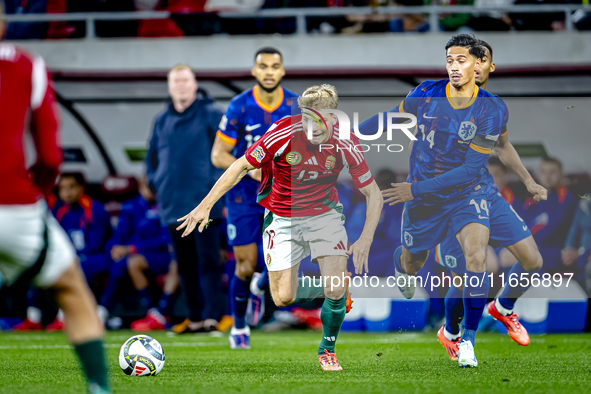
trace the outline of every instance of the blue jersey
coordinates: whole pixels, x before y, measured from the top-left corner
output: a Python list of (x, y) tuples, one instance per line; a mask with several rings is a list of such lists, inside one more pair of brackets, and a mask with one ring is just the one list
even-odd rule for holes
[[(233, 98), (227, 110), (220, 123), (217, 137), (224, 142), (234, 146), (231, 154), (237, 158), (241, 157), (249, 146), (261, 137), (273, 123), (287, 116), (292, 116), (292, 106), (299, 114), (299, 108), (295, 106), (298, 95), (286, 89), (279, 87), (280, 96), (276, 104), (272, 107), (263, 102), (259, 97), (259, 85), (240, 94)], [(242, 179), (226, 196), (226, 204), (239, 203), (247, 203), (256, 204), (256, 198), (258, 191), (259, 183), (247, 176)]]
[[(508, 116), (507, 108), (501, 99), (475, 86), (473, 98), (465, 105), (459, 108), (451, 99), (449, 91), (450, 87), (449, 79), (439, 81), (426, 81), (411, 91), (399, 107), (399, 111), (414, 114), (417, 118), (418, 129), (410, 157), (410, 170), (407, 182), (419, 182), (435, 178), (464, 164), (469, 153), (473, 151), (488, 156), (503, 130), (503, 126), (507, 124)], [(487, 167), (483, 165), (476, 177), (461, 180), (453, 186), (418, 196), (416, 203), (429, 206), (441, 204), (476, 193), (481, 194), (488, 192)]]

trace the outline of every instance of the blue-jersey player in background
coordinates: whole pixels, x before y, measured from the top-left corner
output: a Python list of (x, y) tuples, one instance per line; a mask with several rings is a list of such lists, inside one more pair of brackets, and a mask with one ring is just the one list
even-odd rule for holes
[[(265, 47), (255, 53), (255, 65), (252, 70), (252, 74), (256, 79), (257, 85), (233, 98), (220, 124), (211, 154), (212, 162), (218, 168), (227, 169), (237, 158), (242, 156), (248, 147), (265, 133), (274, 122), (291, 115), (292, 107), (297, 94), (281, 87), (281, 81), (285, 73), (282, 55), (276, 48)], [(246, 313), (250, 292), (253, 291), (253, 322), (255, 326), (262, 311), (263, 292), (261, 288), (266, 280), (265, 272), (255, 275), (251, 286), (251, 282), (257, 266), (264, 270), (262, 246), (262, 228), (264, 208), (257, 204), (257, 195), (261, 178), (261, 170), (254, 170), (225, 195), (228, 218), (227, 234), (229, 243), (233, 246), (236, 263), (235, 274), (231, 281), (229, 293), (231, 300), (234, 323), (229, 338), (231, 348), (250, 348), (249, 342), (250, 330), (246, 322)]]
[[(489, 208), (486, 196), (486, 162), (507, 121), (508, 116), (504, 102), (475, 85), (475, 69), (484, 54), (475, 37), (463, 34), (451, 37), (446, 46), (446, 68), (449, 76), (448, 80), (424, 82), (410, 92), (406, 99), (392, 112), (407, 112), (416, 116), (418, 129), (410, 156), (410, 172), (406, 183), (395, 184), (393, 188), (382, 192), (389, 204), (405, 203), (402, 224), (402, 245), (394, 254), (395, 270), (399, 287), (405, 297), (410, 298), (414, 295), (416, 283), (414, 276), (424, 264), (430, 250), (442, 241), (448, 232), (454, 234), (460, 243), (466, 257), (467, 273), (467, 285), (464, 289), (465, 327), (459, 349), (459, 365), (475, 367), (477, 363), (474, 353), (475, 333), (486, 302), (489, 285), (486, 267), (486, 255), (489, 236)], [(363, 133), (375, 132), (379, 117), (375, 115), (359, 127)]]
[[(507, 284), (500, 296), (489, 304), (488, 309), (490, 314), (505, 325), (511, 338), (521, 345), (526, 346), (530, 343), (527, 331), (518, 321), (518, 316), (512, 312), (515, 302), (529, 287), (530, 281), (527, 281), (528, 286), (523, 286), (522, 275), (539, 271), (542, 266), (542, 258), (535, 241), (527, 225), (510, 204), (503, 197), (490, 172), (488, 172), (486, 189), (490, 215), (490, 238), (494, 246), (506, 247), (518, 260), (507, 274), (519, 279), (517, 286), (512, 287)], [(457, 288), (452, 285), (446, 295), (445, 300), (446, 325), (437, 332), (438, 341), (447, 349), (450, 359), (456, 360), (461, 336), (459, 324), (464, 316), (464, 307), (461, 287)], [(515, 173), (528, 189), (536, 202), (546, 200), (548, 190), (536, 183), (522, 163), (518, 154), (508, 139), (507, 125), (504, 125), (501, 134), (493, 149), (502, 163)], [(466, 272), (466, 263), (461, 246), (454, 234), (448, 233), (445, 239), (436, 249), (436, 259), (438, 263), (448, 268), (454, 276), (463, 276)], [(489, 75), (496, 68), (492, 60), (492, 49), (488, 43), (478, 40), (485, 54), (476, 68), (476, 84), (482, 89), (486, 89)]]

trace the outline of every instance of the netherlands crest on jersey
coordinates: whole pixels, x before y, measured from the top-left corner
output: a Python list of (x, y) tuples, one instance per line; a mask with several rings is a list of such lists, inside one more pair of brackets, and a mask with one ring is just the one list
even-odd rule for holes
[(300, 163), (302, 158), (301, 154), (295, 151), (291, 151), (293, 152), (289, 152), (286, 157), (286, 161), (291, 165), (296, 165)]
[(264, 158), (266, 154), (262, 147), (260, 146), (257, 147), (257, 148), (252, 151), (250, 155), (256, 159), (260, 164)]
[(477, 129), (477, 126), (473, 123), (469, 121), (463, 121), (465, 122), (461, 122), (458, 132), (459, 137), (466, 141), (473, 139), (475, 137)]
[(411, 247), (413, 244), (413, 236), (407, 231), (405, 231), (404, 234), (404, 240), (407, 246)]
[(326, 160), (325, 164), (325, 168), (328, 170), (330, 170), (334, 168), (336, 163), (336, 159), (334, 156), (330, 155)]
[(450, 255), (446, 255), (445, 258), (445, 264), (448, 268), (452, 269), (456, 267), (457, 265), (457, 261), (455, 257)]

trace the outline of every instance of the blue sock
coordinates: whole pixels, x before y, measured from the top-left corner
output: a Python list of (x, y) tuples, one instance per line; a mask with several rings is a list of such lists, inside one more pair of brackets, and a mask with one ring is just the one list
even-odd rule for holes
[[(499, 302), (503, 307), (507, 309), (512, 310), (517, 299), (522, 295), (528, 290), (529, 286), (521, 286), (521, 282), (519, 279), (517, 286), (513, 287), (509, 286), (509, 281), (507, 280), (504, 288), (499, 298)], [(506, 277), (508, 278), (513, 277), (520, 279), (522, 273), (528, 273), (528, 271), (523, 268), (521, 264), (518, 262), (513, 265)]]
[(448, 291), (446, 295), (444, 300), (446, 321), (445, 328), (449, 333), (454, 334), (459, 334), (460, 330), (459, 326), (464, 316), (464, 311), (463, 296), (462, 292), (463, 291), (452, 285)]
[(123, 288), (124, 282), (128, 277), (127, 259), (123, 259), (114, 263), (111, 267), (109, 278), (105, 290), (101, 296), (99, 304), (105, 307), (110, 313), (114, 308), (119, 300), (118, 296), (121, 288)]
[(154, 307), (152, 300), (150, 291), (149, 286), (145, 288), (140, 290), (137, 290), (138, 295), (140, 299), (140, 305), (144, 308), (148, 310)]
[(266, 267), (265, 267), (263, 271), (262, 271), (258, 281), (257, 282), (257, 287), (262, 290), (266, 290), (267, 289), (269, 284), (268, 279), (268, 271)]
[(462, 341), (467, 340), (471, 341), (474, 347), (474, 337), (484, 310), (486, 303), (490, 285), (487, 271), (479, 273), (468, 271), (466, 273), (466, 281), (463, 292), (463, 300), (465, 313), (464, 324), (464, 331), (462, 337)]
[(241, 280), (234, 274), (230, 284), (230, 294), (232, 302), (232, 313), (234, 321), (234, 327), (238, 329), (245, 328), (246, 325), (245, 316), (247, 308), (248, 300), (250, 293), (249, 282)]
[(175, 303), (171, 302), (173, 298), (173, 294), (168, 294), (163, 292), (160, 299), (158, 303), (158, 308), (160, 313), (164, 316), (170, 316), (172, 313), (171, 309), (174, 304)]
[(401, 261), (402, 247), (403, 246), (399, 246), (395, 251), (393, 257), (394, 264), (397, 271), (403, 273), (405, 273), (406, 272), (402, 269), (400, 259)]

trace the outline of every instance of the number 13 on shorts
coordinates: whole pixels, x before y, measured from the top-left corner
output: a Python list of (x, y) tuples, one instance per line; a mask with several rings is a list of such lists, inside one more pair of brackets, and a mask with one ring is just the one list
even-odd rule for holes
[[(480, 204), (474, 199), (470, 200), (470, 205), (474, 205), (475, 208), (480, 219), (484, 219), (488, 217), (489, 217), (489, 212), (488, 203), (486, 199), (482, 199), (480, 200)], [(481, 216), (481, 215), (483, 211), (485, 212), (486, 216), (482, 217)]]

